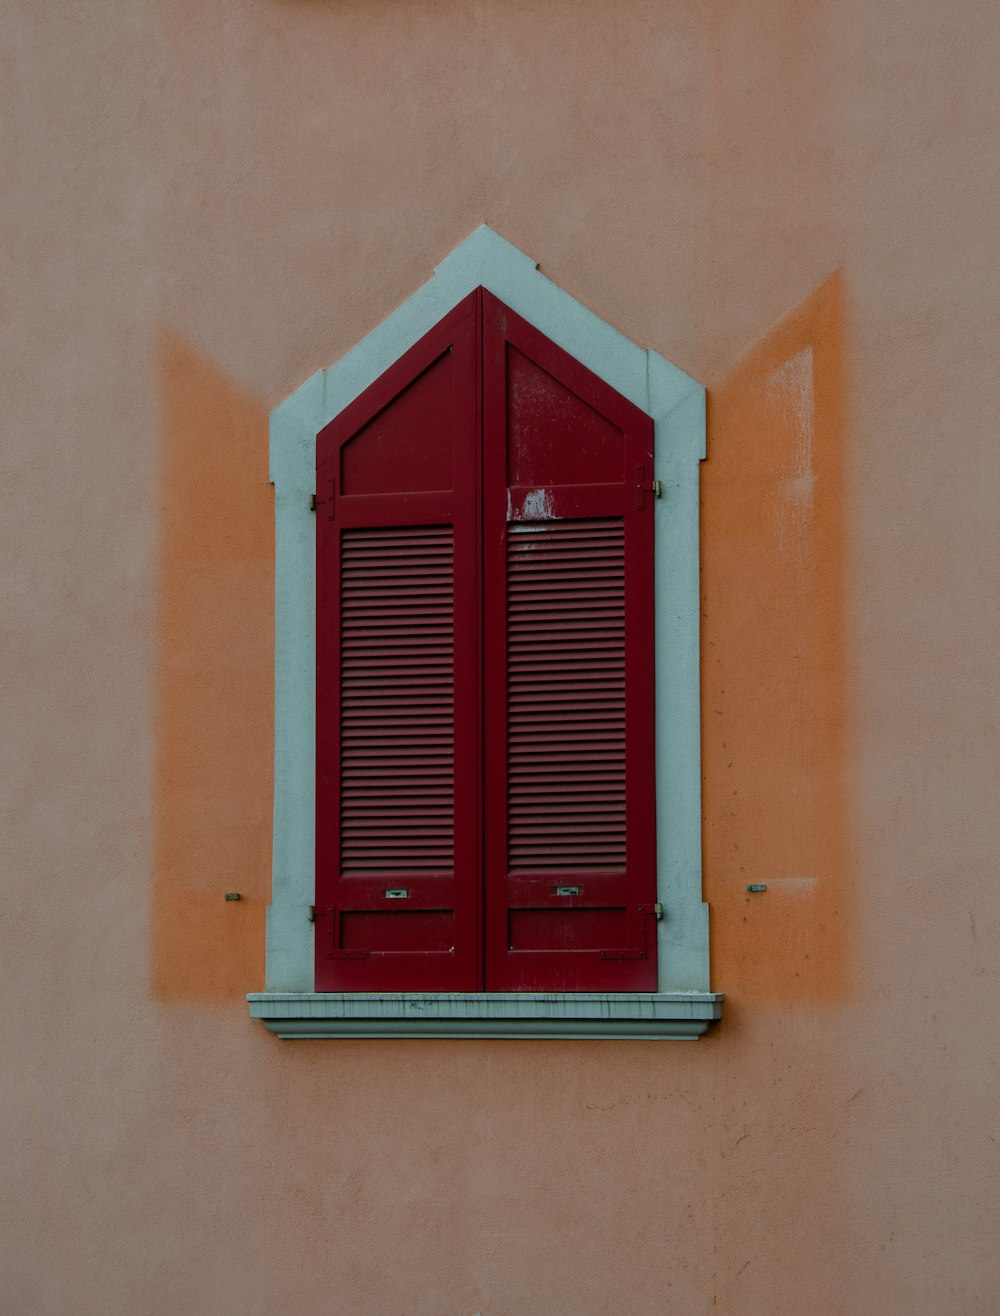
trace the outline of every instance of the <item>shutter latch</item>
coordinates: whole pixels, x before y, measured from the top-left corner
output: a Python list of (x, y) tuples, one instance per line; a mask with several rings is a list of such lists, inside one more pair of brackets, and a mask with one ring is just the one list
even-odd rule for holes
[(662, 496), (663, 487), (661, 481), (655, 479), (645, 480), (645, 465), (641, 463), (635, 465), (636, 485), (636, 504), (637, 510), (643, 510), (645, 506), (645, 495), (650, 492), (655, 499)]

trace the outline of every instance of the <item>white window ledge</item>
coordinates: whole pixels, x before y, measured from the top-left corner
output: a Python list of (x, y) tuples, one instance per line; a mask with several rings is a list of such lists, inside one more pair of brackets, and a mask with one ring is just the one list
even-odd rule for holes
[(718, 993), (378, 993), (327, 994), (303, 992), (268, 992), (248, 995), (251, 1017), (260, 1019), (281, 1038), (540, 1038), (697, 1040), (721, 1016), (723, 996)]

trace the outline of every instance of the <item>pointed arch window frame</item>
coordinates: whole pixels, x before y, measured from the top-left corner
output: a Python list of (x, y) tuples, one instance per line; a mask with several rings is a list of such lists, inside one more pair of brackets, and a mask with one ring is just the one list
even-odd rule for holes
[[(722, 995), (710, 990), (708, 908), (702, 897), (700, 707), (699, 465), (706, 455), (705, 388), (658, 353), (638, 346), (540, 272), (536, 262), (484, 224), (448, 255), (424, 285), (334, 365), (313, 375), (271, 413), (270, 477), (275, 489), (275, 731), (272, 892), (267, 914), (265, 991), (248, 995), (251, 1015), (282, 1037), (411, 1036), (630, 1037), (697, 1038), (721, 1015)], [(316, 993), (313, 989), (315, 957), (310, 911), (315, 899), (315, 516), (309, 505), (315, 490), (315, 436), (461, 300), (481, 285), (654, 419), (654, 474), (663, 487), (655, 509), (655, 699), (657, 896), (665, 915), (658, 925), (658, 990), (654, 993)]]

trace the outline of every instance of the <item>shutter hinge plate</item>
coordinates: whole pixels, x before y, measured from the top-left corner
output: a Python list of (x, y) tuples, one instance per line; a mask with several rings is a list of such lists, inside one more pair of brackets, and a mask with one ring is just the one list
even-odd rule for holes
[(643, 510), (645, 506), (645, 494), (650, 493), (655, 498), (662, 497), (663, 487), (662, 481), (655, 479), (645, 480), (645, 467), (642, 462), (635, 465), (636, 488), (636, 510)]
[[(328, 506), (328, 520), (334, 520), (334, 505), (336, 494), (336, 482), (334, 476), (329, 476), (322, 481), (320, 490), (310, 495), (309, 500), (309, 509), (314, 512), (324, 506)], [(325, 494), (322, 489), (325, 484), (326, 488)]]

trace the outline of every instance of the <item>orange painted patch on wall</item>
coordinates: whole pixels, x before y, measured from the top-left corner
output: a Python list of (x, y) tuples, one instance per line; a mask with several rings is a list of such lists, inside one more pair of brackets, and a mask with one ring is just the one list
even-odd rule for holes
[(157, 718), (154, 915), (152, 925), (152, 992), (158, 999), (210, 1001), (236, 998), (263, 985), (264, 912), (269, 898), (273, 727), (273, 493), (267, 475), (267, 410), (174, 334), (164, 331), (160, 347), (162, 443), (156, 690)]
[(849, 990), (848, 886), (851, 852), (846, 790), (844, 599), (844, 404), (842, 279), (838, 272), (760, 342), (709, 396), (709, 459), (703, 467), (703, 731), (705, 890), (712, 907), (713, 977), (732, 994), (768, 999), (841, 999)]

